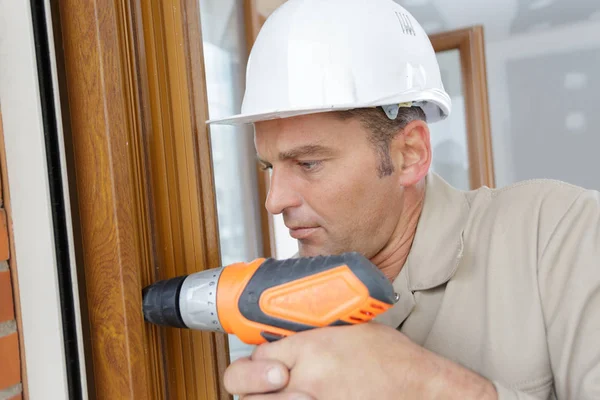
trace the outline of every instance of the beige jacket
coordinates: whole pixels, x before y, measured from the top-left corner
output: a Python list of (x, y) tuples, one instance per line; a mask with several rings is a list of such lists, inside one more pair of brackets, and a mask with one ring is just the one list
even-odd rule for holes
[(528, 181), (498, 190), (483, 188), (470, 192), (462, 192), (451, 187), (432, 172), (428, 177), (425, 203), (408, 261), (393, 284), (401, 297), (397, 305), (376, 320), (399, 329), (418, 344), (481, 374), (496, 385), (500, 399), (600, 399), (600, 193), (555, 181), (542, 180)]

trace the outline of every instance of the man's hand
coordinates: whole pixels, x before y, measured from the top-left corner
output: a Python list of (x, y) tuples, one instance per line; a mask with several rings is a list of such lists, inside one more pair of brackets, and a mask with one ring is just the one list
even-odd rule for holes
[(296, 334), (276, 342), (260, 345), (251, 356), (232, 363), (225, 373), (225, 386), (228, 392), (240, 395), (243, 400), (291, 400), (372, 399), (383, 400), (448, 398), (465, 399), (496, 399), (497, 395), (492, 382), (415, 344), (398, 331), (377, 323), (369, 323), (354, 326), (322, 328)]

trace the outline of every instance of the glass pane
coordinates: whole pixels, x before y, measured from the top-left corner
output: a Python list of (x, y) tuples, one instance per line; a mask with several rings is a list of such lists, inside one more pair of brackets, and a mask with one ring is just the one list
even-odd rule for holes
[(299, 251), (298, 243), (296, 239), (292, 238), (289, 233), (289, 229), (285, 225), (283, 219), (282, 214), (274, 216), (273, 220), (275, 240), (275, 253), (274, 257), (278, 259), (282, 259), (291, 258)]
[(460, 54), (459, 49), (454, 49), (437, 53), (438, 60), (445, 89), (452, 99), (452, 111), (450, 117), (445, 120), (430, 125), (432, 152), (432, 169), (454, 187), (465, 190), (470, 190), (469, 167), (464, 98)]
[[(298, 244), (297, 240), (291, 237), (289, 233), (289, 229), (285, 226), (282, 213), (277, 215), (273, 216), (273, 231), (275, 248), (274, 251), (273, 258), (280, 259), (292, 258), (299, 250)], [(272, 170), (269, 170), (269, 174), (271, 174)]]
[[(214, 176), (218, 216), (221, 254), (223, 265), (239, 262), (248, 262), (260, 256), (261, 236), (258, 201), (255, 153), (254, 149), (252, 128), (247, 126), (214, 125), (210, 128), (211, 134)], [(201, 20), (210, 119), (240, 112), (243, 93), (247, 53), (244, 31), (244, 19), (242, 1), (224, 0), (200, 0)], [(251, 353), (254, 347), (243, 344), (236, 337), (229, 335), (231, 361)]]

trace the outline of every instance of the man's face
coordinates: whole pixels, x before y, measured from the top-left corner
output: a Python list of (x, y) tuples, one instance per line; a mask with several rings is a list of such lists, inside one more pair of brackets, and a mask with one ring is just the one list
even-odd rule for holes
[(298, 240), (300, 256), (330, 255), (356, 250), (367, 257), (373, 257), (387, 244), (397, 225), (401, 213), (403, 191), (396, 178), (396, 173), (385, 177), (378, 177), (378, 167), (380, 160), (368, 138), (368, 133), (356, 119), (342, 120), (328, 113), (324, 113), (256, 123), (255, 143), (259, 159), (264, 167), (272, 168), (270, 188), (266, 203), (267, 210), (274, 215), (282, 213), (285, 224), (290, 230), (290, 235)]

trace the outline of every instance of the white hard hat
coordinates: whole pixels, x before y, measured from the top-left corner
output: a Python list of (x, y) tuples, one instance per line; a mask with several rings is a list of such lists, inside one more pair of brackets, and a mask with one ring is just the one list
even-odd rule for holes
[(400, 106), (412, 105), (422, 107), (429, 123), (446, 118), (451, 111), (451, 101), (443, 86), (435, 52), (425, 31), (409, 12), (392, 0), (288, 0), (267, 19), (256, 40), (248, 60), (246, 75), (246, 88), (240, 114), (225, 118), (212, 120), (207, 123), (251, 123), (264, 120), (330, 111), (382, 106), (390, 118), (394, 118)]

